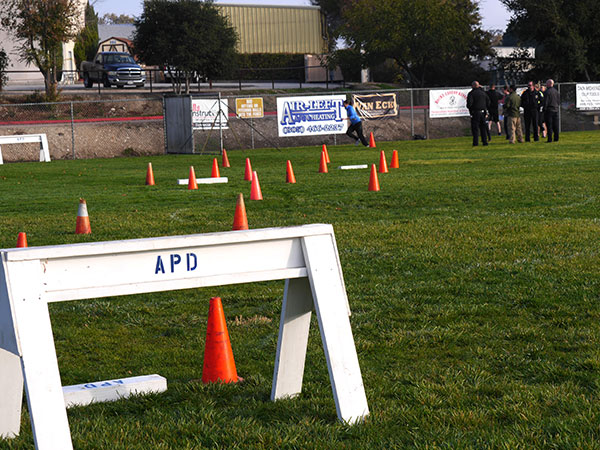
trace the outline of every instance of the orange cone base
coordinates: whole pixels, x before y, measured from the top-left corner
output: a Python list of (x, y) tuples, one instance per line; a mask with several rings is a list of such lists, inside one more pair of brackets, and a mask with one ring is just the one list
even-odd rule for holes
[(263, 200), (263, 198), (258, 178), (257, 172), (253, 170), (252, 182), (251, 189), (250, 200)]
[(188, 189), (189, 190), (194, 190), (198, 189), (195, 173), (193, 166), (190, 166), (189, 172)]
[(328, 169), (327, 164), (325, 153), (323, 150), (321, 153), (320, 165), (319, 168), (319, 173), (328, 173)]
[(380, 173), (388, 173), (388, 169), (384, 151), (382, 150), (380, 153), (379, 172)]
[(146, 178), (146, 185), (150, 185), (151, 186), (155, 185), (155, 183), (152, 166), (151, 163), (148, 163), (147, 173)]
[(377, 173), (376, 169), (375, 164), (372, 164), (371, 169), (369, 185), (369, 191), (379, 191), (380, 189)]
[(213, 383), (217, 382), (226, 383), (235, 383), (239, 380), (236, 369), (232, 350), (225, 320), (221, 299), (220, 297), (214, 297), (210, 299), (205, 347), (204, 361), (202, 379), (202, 383)]
[(252, 181), (252, 169), (251, 165), (250, 160), (249, 158), (246, 158), (246, 163), (244, 180), (247, 181)]
[(290, 160), (287, 160), (286, 180), (287, 183), (291, 183), (292, 184), (296, 183), (296, 181), (291, 162)]
[(211, 175), (212, 178), (220, 178), (220, 174), (218, 165), (217, 158), (213, 158), (213, 163)]
[(397, 150), (393, 150), (392, 159), (390, 166), (390, 168), (399, 168), (399, 163), (398, 152)]
[(376, 146), (373, 134), (374, 133), (370, 132), (369, 145), (369, 147), (373, 148), (377, 147)]
[(16, 248), (23, 248), (28, 247), (26, 233), (24, 232), (20, 232), (18, 233), (17, 244)]
[(223, 149), (222, 160), (222, 167), (226, 168), (230, 168), (230, 164), (228, 158), (227, 153), (225, 149)]
[(237, 199), (232, 230), (249, 230), (248, 224), (247, 217), (244, 200), (243, 198), (243, 194), (239, 193)]
[(84, 199), (80, 199), (79, 207), (78, 210), (78, 214), (76, 222), (76, 229), (75, 234), (91, 234), (91, 228), (88, 214), (86, 201)]

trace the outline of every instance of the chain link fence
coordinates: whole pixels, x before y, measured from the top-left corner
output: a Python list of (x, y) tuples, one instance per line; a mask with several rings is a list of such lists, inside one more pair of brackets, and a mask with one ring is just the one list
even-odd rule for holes
[[(229, 109), (228, 129), (222, 129), (222, 137), (217, 125), (212, 129), (193, 132), (196, 153), (203, 153), (219, 151), (222, 138), (222, 147), (230, 149), (273, 148), (302, 146), (352, 144), (352, 140), (343, 134), (334, 134), (298, 137), (284, 137), (279, 135), (277, 120), (277, 98), (285, 97), (317, 95), (323, 97), (329, 93), (289, 93), (253, 96), (231, 95), (222, 97), (222, 102), (226, 103)], [(346, 95), (347, 99), (355, 95), (394, 94), (397, 102), (397, 111), (395, 115), (375, 120), (363, 119), (363, 130), (367, 137), (371, 131), (377, 140), (386, 141), (396, 141), (416, 139), (434, 139), (451, 137), (470, 136), (470, 117), (429, 118), (429, 89), (412, 89), (390, 90), (375, 89), (377, 90), (335, 90), (331, 95)], [(562, 131), (600, 130), (600, 111), (581, 111), (576, 108), (576, 83), (557, 84), (561, 97), (560, 125)], [(235, 114), (236, 99), (262, 97), (264, 108), (264, 118), (243, 119)], [(435, 90), (445, 90), (453, 88), (435, 88)], [(471, 89), (464, 87), (458, 89)]]
[[(164, 154), (166, 148), (163, 96), (148, 96), (143, 98), (94, 100), (53, 103), (0, 104), (0, 135), (38, 134), (43, 132), (47, 135), (52, 159), (69, 159)], [(194, 153), (220, 153), (223, 147), (229, 150), (244, 149), (353, 144), (352, 140), (343, 134), (291, 137), (279, 136), (277, 120), (277, 101), (278, 97), (344, 95), (349, 98), (354, 95), (395, 94), (397, 109), (396, 115), (375, 120), (365, 119), (363, 128), (366, 136), (372, 131), (377, 141), (398, 141), (414, 139), (432, 139), (470, 135), (470, 117), (429, 118), (429, 89), (402, 89), (391, 90), (373, 89), (369, 90), (343, 90), (316, 92), (283, 92), (276, 94), (258, 94), (246, 95), (242, 92), (221, 96), (221, 101), (229, 107), (228, 127), (221, 130), (217, 122), (207, 129), (193, 131)], [(562, 131), (600, 130), (599, 111), (582, 111), (576, 109), (576, 83), (562, 83), (557, 85), (561, 95), (560, 125)], [(5, 161), (36, 160), (40, 154), (37, 144), (3, 145), (2, 150)], [(240, 118), (236, 113), (236, 99), (262, 98), (264, 116), (260, 118)], [(209, 93), (197, 98), (218, 99), (218, 93)]]
[[(54, 103), (0, 104), (0, 135), (47, 134), (51, 159), (70, 159), (160, 154), (164, 153), (163, 97), (154, 98), (60, 102)], [(35, 144), (5, 145), (2, 150), (5, 161), (36, 160), (40, 148)]]

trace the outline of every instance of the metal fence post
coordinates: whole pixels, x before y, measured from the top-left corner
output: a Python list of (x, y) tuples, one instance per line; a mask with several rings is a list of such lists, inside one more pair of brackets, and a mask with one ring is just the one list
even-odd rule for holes
[(414, 130), (414, 106), (413, 93), (413, 89), (410, 89), (410, 104), (411, 124), (411, 139), (413, 138), (415, 133)]
[(424, 113), (424, 130), (425, 138), (427, 139), (429, 138), (428, 133), (428, 112), (427, 108), (425, 108), (423, 109)]
[(220, 147), (220, 154), (222, 154), (223, 150), (223, 137), (222, 116), (222, 105), (221, 100), (222, 102), (221, 96), (221, 92), (219, 91), (218, 95), (219, 107), (218, 111), (219, 117)]
[(74, 114), (73, 103), (71, 100), (70, 105), (71, 124), (72, 144), (72, 160), (76, 159), (75, 144), (74, 123)]
[[(560, 102), (559, 101), (558, 117), (558, 121), (559, 133), (562, 133), (562, 113), (561, 115), (562, 106)], [(559, 99), (561, 99), (561, 84), (559, 83), (557, 83), (557, 88), (559, 95)]]

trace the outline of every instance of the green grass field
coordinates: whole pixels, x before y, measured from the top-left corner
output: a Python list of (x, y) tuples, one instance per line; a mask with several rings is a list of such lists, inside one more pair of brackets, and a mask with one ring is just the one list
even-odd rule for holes
[[(226, 185), (201, 186), (196, 192), (175, 184), (193, 163), (198, 177), (210, 176), (212, 156), (183, 156), (19, 163), (0, 166), (0, 248), (14, 247), (18, 231), (26, 231), (30, 246), (226, 231), (231, 229), (237, 193), (244, 192), (250, 228), (331, 223), (334, 227), (352, 313), (351, 321), (371, 414), (365, 423), (351, 427), (338, 423), (317, 324), (313, 317), (303, 388), (298, 399), (269, 402), (283, 287), (282, 281), (50, 304), (50, 310), (63, 385), (155, 373), (168, 378), (167, 393), (72, 409), (67, 412), (76, 449), (324, 448), (600, 448), (600, 133), (564, 133), (559, 144), (533, 143), (510, 146), (496, 136), (489, 147), (472, 149), (469, 138), (378, 144), (377, 150), (347, 146), (329, 147), (330, 173), (318, 174), (320, 147), (228, 152), (232, 168), (220, 170), (231, 181)], [(201, 378), (208, 299), (222, 296), (238, 372), (246, 381), (238, 385), (202, 385)], [(368, 192), (369, 171), (336, 171), (341, 164), (377, 163), (382, 148), (390, 160), (393, 148), (399, 149), (400, 167), (380, 176), (381, 192)], [(30, 449), (34, 443), (25, 406), (19, 438), (0, 442), (0, 448)], [(242, 181), (246, 156), (259, 175), (264, 201), (249, 201), (250, 183)], [(78, 198), (87, 200), (93, 234), (74, 235)], [(285, 184), (285, 160), (292, 161), (298, 184)], [(144, 186), (147, 162), (152, 162), (157, 186)]]

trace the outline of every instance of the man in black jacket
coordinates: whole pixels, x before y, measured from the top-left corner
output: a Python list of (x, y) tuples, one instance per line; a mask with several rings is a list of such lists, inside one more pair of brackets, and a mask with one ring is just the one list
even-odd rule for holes
[(490, 100), (489, 118), (488, 122), (490, 132), (492, 127), (492, 123), (496, 123), (498, 135), (501, 135), (501, 127), (499, 119), (499, 114), (498, 109), (499, 101), (503, 99), (503, 95), (496, 90), (495, 84), (491, 84), (489, 89), (486, 93)]
[(528, 88), (521, 94), (521, 105), (524, 110), (525, 140), (526, 142), (530, 142), (530, 128), (533, 128), (533, 133), (534, 141), (539, 141), (538, 118), (538, 113), (540, 105), (540, 99), (534, 85), (533, 81), (528, 81)]
[(558, 113), (560, 106), (560, 95), (556, 88), (554, 88), (554, 82), (552, 79), (548, 79), (546, 83), (547, 88), (544, 97), (544, 117), (547, 128), (547, 135), (548, 139), (547, 142), (553, 142), (553, 135), (555, 143), (559, 141), (559, 122)]
[(472, 88), (467, 97), (467, 107), (469, 110), (471, 118), (471, 127), (473, 138), (473, 146), (478, 146), (479, 133), (481, 133), (483, 146), (487, 146), (487, 129), (485, 119), (487, 113), (490, 107), (490, 100), (486, 93), (481, 89), (478, 81), (473, 81)]

